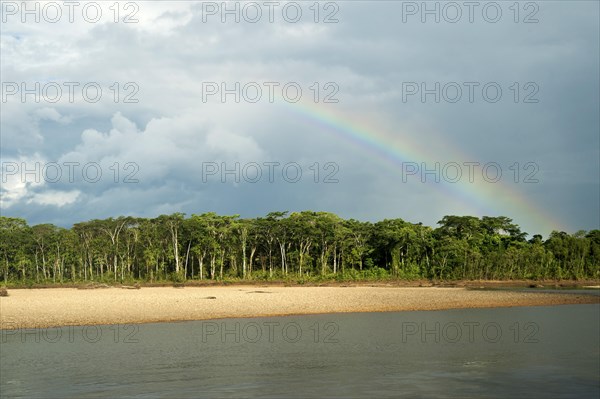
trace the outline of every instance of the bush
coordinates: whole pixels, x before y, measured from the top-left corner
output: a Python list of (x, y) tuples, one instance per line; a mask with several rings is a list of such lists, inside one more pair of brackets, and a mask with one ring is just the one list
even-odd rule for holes
[(368, 269), (363, 271), (363, 277), (364, 279), (375, 280), (380, 280), (387, 279), (390, 277), (389, 272), (385, 269), (378, 267), (374, 267), (370, 269)]
[(343, 280), (348, 281), (346, 280), (354, 281), (358, 280), (361, 278), (360, 273), (358, 270), (354, 269), (345, 269), (344, 272), (340, 274), (341, 280)]
[(184, 277), (183, 272), (179, 272), (179, 273), (174, 272), (169, 275), (169, 279), (173, 282), (176, 283), (182, 283), (185, 281)]

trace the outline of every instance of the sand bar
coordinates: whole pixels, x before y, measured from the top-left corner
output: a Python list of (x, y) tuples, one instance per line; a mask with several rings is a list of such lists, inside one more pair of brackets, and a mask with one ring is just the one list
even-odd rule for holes
[(296, 287), (221, 286), (217, 287), (147, 287), (137, 290), (114, 288), (83, 290), (68, 288), (38, 289), (9, 289), (9, 297), (0, 297), (0, 329), (33, 328), (73, 325), (119, 324), (268, 316), (307, 314), (387, 311), (433, 310), (469, 308), (558, 305), (567, 304), (600, 303), (600, 297), (590, 295), (504, 291), (483, 291), (458, 288), (422, 287), (418, 288), (396, 287)]

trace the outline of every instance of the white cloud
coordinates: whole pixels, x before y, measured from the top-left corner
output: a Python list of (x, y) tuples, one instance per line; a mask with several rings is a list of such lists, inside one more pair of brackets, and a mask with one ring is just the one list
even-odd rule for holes
[(72, 119), (69, 117), (61, 115), (55, 108), (46, 107), (36, 110), (36, 115), (42, 120), (48, 120), (56, 122), (60, 124), (65, 125), (70, 123)]
[(45, 206), (54, 206), (60, 208), (66, 205), (76, 202), (81, 193), (79, 190), (63, 191), (48, 190), (41, 193), (36, 193), (31, 196), (27, 201), (28, 204), (37, 204)]
[(58, 179), (56, 178), (60, 175), (56, 173), (57, 168), (53, 166), (48, 166), (50, 163), (38, 154), (35, 154), (31, 157), (21, 157), (18, 159), (4, 159), (2, 163), (1, 183), (0, 209), (6, 210), (21, 203), (60, 207), (73, 203), (78, 199), (80, 192), (77, 190), (59, 190), (48, 188)]

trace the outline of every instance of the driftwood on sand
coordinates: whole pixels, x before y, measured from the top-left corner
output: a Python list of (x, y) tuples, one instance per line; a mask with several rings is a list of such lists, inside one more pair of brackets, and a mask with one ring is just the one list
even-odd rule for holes
[(133, 286), (125, 285), (121, 285), (120, 288), (125, 289), (141, 289), (141, 286), (137, 283), (136, 282)]
[(86, 289), (93, 289), (106, 288), (110, 288), (110, 286), (106, 284), (100, 283), (90, 283), (85, 285), (77, 287), (77, 289), (85, 290)]

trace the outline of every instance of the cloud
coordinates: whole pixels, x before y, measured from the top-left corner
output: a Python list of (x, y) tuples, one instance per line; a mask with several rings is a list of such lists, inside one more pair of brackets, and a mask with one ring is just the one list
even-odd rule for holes
[(31, 198), (27, 200), (27, 204), (51, 205), (60, 208), (66, 205), (74, 203), (78, 198), (80, 194), (79, 190), (67, 191), (69, 192), (49, 190), (42, 193), (37, 193), (33, 194)]
[(36, 115), (42, 120), (48, 120), (56, 122), (65, 125), (71, 123), (71, 117), (62, 116), (56, 109), (48, 107), (44, 107), (36, 110)]
[[(1, 104), (1, 162), (54, 162), (62, 166), (62, 181), (31, 183), (9, 176), (2, 186), (2, 213), (29, 218), (32, 223), (56, 221), (63, 225), (90, 218), (132, 214), (149, 216), (178, 211), (190, 213), (209, 210), (255, 216), (277, 209), (321, 209), (370, 220), (396, 216), (433, 225), (445, 214), (502, 213), (515, 219), (526, 231), (548, 233), (554, 222), (533, 218), (527, 208), (503, 199), (512, 194), (564, 223), (567, 230), (597, 228), (599, 148), (599, 60), (598, 3), (547, 2), (540, 6), (537, 24), (515, 23), (507, 2), (501, 21), (492, 25), (479, 17), (472, 23), (422, 23), (419, 14), (402, 23), (402, 2), (340, 2), (335, 13), (338, 23), (323, 24), (323, 18), (334, 9), (320, 9), (317, 24), (308, 3), (303, 3), (303, 20), (288, 24), (277, 8), (273, 24), (264, 16), (258, 23), (221, 22), (221, 15), (204, 15), (202, 2), (141, 2), (138, 10), (121, 8), (117, 24), (108, 3), (103, 3), (103, 20), (92, 24), (79, 18), (73, 23), (21, 23), (19, 17), (8, 20), (0, 37), (2, 82), (55, 83), (76, 82), (74, 102), (64, 92), (58, 102), (21, 100), (20, 92)], [(485, 186), (480, 182), (453, 190), (442, 184), (402, 180), (401, 162), (435, 162), (497, 162), (504, 167), (505, 186)], [(273, 182), (222, 181), (220, 172), (206, 181), (203, 166), (212, 162), (230, 169), (253, 162), (296, 162), (303, 167), (303, 180), (291, 184), (280, 177)], [(465, 90), (460, 102), (434, 101), (435, 94), (404, 97), (403, 82), (424, 83), (428, 86), (479, 81), (476, 100), (470, 103)], [(255, 81), (264, 89), (262, 100), (251, 104), (241, 92), (205, 97), (206, 82), (225, 83), (228, 90)], [(540, 182), (532, 186), (514, 183), (511, 164), (538, 163)], [(501, 101), (491, 103), (482, 98), (481, 86), (493, 81), (503, 89)], [(290, 81), (302, 87), (302, 100), (297, 104), (286, 103), (281, 90)], [(98, 84), (103, 92), (97, 102), (86, 101), (81, 90), (88, 83)], [(339, 183), (323, 184), (327, 162), (338, 164)], [(329, 81), (337, 84), (336, 103), (324, 103)], [(268, 102), (264, 82), (277, 82), (275, 103)], [(538, 104), (522, 102), (531, 91), (527, 82), (536, 83)], [(487, 191), (499, 193), (482, 202), (467, 194)], [(71, 182), (65, 163), (77, 163)], [(137, 23), (123, 23), (122, 19), (134, 11)], [(587, 199), (581, 207), (569, 206), (579, 197)], [(333, 122), (322, 116), (329, 111), (338, 116)], [(310, 105), (308, 112), (300, 112), (301, 105)], [(95, 180), (97, 167), (103, 174)]]
[(66, 205), (76, 202), (80, 193), (78, 190), (54, 190), (50, 188), (51, 182), (56, 180), (60, 173), (56, 173), (60, 165), (53, 163), (51, 166), (40, 154), (35, 154), (31, 157), (21, 157), (18, 159), (4, 159), (2, 163), (0, 198), (0, 209), (4, 210), (8, 210), (12, 207), (24, 204), (31, 206), (39, 205), (60, 208)]

